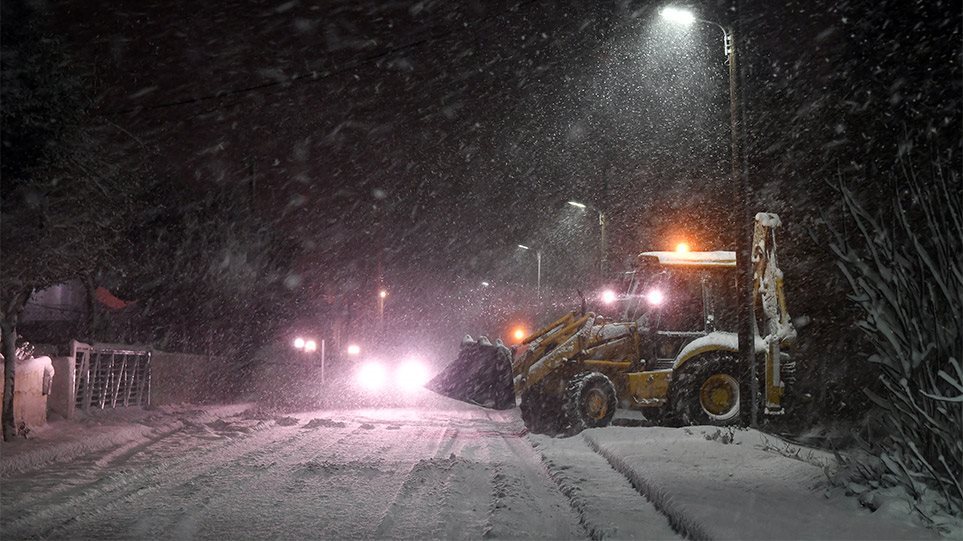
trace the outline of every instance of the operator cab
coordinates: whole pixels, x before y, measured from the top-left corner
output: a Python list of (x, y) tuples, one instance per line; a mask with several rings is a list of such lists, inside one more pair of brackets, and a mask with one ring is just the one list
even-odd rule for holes
[(735, 252), (729, 251), (709, 252), (646, 252), (639, 254), (635, 271), (622, 298), (625, 299), (623, 321), (636, 321), (649, 338), (644, 357), (655, 360), (645, 368), (649, 370), (671, 368), (676, 356), (688, 342), (717, 330), (736, 330), (735, 266)]

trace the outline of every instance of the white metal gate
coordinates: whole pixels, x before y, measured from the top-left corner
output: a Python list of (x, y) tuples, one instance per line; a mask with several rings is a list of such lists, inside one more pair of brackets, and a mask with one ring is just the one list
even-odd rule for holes
[(77, 410), (101, 409), (134, 406), (149, 406), (150, 400), (151, 370), (150, 366), (151, 352), (147, 350), (137, 350), (100, 344), (90, 345), (73, 341), (70, 346), (75, 368), (74, 390), (74, 398)]

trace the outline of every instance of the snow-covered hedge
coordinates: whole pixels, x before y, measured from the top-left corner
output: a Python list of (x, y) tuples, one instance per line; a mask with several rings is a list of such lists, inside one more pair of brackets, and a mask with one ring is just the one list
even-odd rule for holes
[(833, 249), (838, 265), (852, 289), (851, 299), (865, 315), (858, 325), (866, 333), (876, 352), (868, 360), (878, 366), (881, 393), (868, 392), (874, 403), (884, 410), (888, 434), (878, 449), (882, 467), (877, 481), (904, 486), (918, 499), (928, 487), (939, 491), (950, 513), (963, 512), (963, 340), (963, 196), (958, 174), (937, 168), (929, 178), (921, 178), (911, 172), (905, 175), (888, 208), (872, 214), (847, 188), (839, 188), (847, 213), (847, 227), (855, 226), (848, 236), (841, 228), (834, 231)]

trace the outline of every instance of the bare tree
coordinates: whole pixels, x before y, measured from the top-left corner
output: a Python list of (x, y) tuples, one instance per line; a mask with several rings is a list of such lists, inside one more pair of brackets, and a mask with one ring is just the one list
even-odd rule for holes
[(0, 196), (3, 253), (0, 262), (3, 281), (0, 291), (0, 326), (5, 373), (2, 421), (5, 441), (15, 436), (12, 402), (14, 394), (17, 329), (23, 308), (32, 292), (75, 277), (109, 263), (126, 236), (127, 213), (135, 196), (134, 184), (109, 165), (99, 152), (101, 131), (89, 121), (84, 78), (71, 68), (72, 64), (61, 43), (42, 27), (44, 14), (20, 3), (4, 3), (2, 15), (2, 116), (3, 180)]

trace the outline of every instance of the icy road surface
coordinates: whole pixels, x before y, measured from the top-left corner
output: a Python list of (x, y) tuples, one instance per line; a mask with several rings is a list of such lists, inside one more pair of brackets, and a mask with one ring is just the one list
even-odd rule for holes
[[(325, 538), (410, 538), (419, 539), (538, 538), (555, 539), (614, 538), (679, 539), (683, 533), (690, 538), (861, 538), (872, 539), (933, 537), (932, 532), (897, 522), (875, 521), (850, 498), (831, 502), (806, 484), (818, 477), (821, 468), (737, 442), (726, 445), (711, 439), (713, 429), (614, 428), (590, 430), (577, 437), (556, 439), (526, 434), (516, 411), (497, 412), (446, 401), (433, 401), (430, 407), (322, 411), (285, 415), (234, 406), (120, 412), (79, 423), (54, 423), (29, 440), (4, 445), (0, 466), (0, 531), (4, 540), (24, 538), (172, 539)], [(750, 474), (760, 461), (766, 461), (764, 472), (781, 472), (772, 488), (761, 473)]]
[[(100, 448), (96, 442), (60, 444), (60, 456), (47, 456), (56, 462), (41, 465), (43, 458), (29, 459), (37, 450), (23, 451), (8, 457), (3, 469), (2, 530), (4, 539), (31, 537), (68, 538), (359, 538), (429, 538), (536, 537), (554, 539), (586, 538), (589, 534), (572, 502), (553, 481), (515, 414), (454, 405), (448, 409), (381, 409), (316, 412), (262, 419), (250, 412), (187, 411), (139, 420), (138, 425), (103, 435), (111, 443)], [(637, 521), (639, 530), (622, 532), (625, 536), (654, 532), (659, 537), (674, 536), (667, 523), (621, 476), (610, 470), (611, 481), (622, 488), (620, 507), (651, 516), (653, 525)]]

